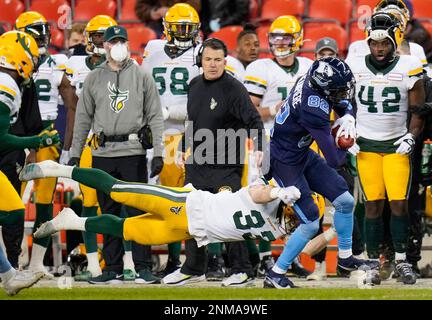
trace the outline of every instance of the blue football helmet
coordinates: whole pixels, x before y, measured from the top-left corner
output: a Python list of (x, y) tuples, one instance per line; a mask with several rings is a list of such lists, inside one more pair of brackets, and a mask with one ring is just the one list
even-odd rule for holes
[(327, 100), (335, 105), (339, 104), (343, 100), (352, 100), (354, 96), (355, 83), (355, 79), (351, 70), (345, 62), (335, 57), (324, 57), (314, 62), (308, 72), (308, 77), (312, 88), (318, 91), (325, 96)]

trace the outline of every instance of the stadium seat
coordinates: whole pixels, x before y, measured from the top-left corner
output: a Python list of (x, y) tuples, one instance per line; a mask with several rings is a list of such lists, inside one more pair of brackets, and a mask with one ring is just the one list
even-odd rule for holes
[(365, 39), (365, 32), (358, 24), (359, 21), (355, 19), (349, 22), (346, 29), (347, 29), (348, 37), (348, 42), (351, 43), (355, 41)]
[(269, 48), (268, 37), (269, 26), (259, 26), (256, 31), (257, 33), (260, 44), (260, 51), (265, 52), (269, 52)]
[(413, 7), (414, 11), (414, 17), (417, 18), (432, 18), (432, 0), (412, 0)]
[(297, 17), (302, 17), (304, 13), (304, 4), (303, 0), (268, 0), (263, 3), (261, 14), (261, 20), (273, 20), (280, 16), (285, 15), (293, 15)]
[(51, 37), (51, 41), (50, 43), (51, 45), (56, 47), (59, 49), (63, 49), (64, 47), (64, 35), (63, 31), (58, 29), (55, 25), (56, 24), (51, 23), (50, 26)]
[(12, 25), (14, 24), (16, 19), (21, 13), (25, 11), (25, 6), (22, 1), (16, 0), (0, 0), (0, 21), (3, 22), (7, 22), (11, 24)]
[(210, 34), (209, 37), (217, 38), (225, 42), (229, 51), (232, 51), (236, 49), (237, 45), (237, 37), (239, 33), (243, 30), (243, 26), (238, 26), (232, 25), (234, 26), (228, 26), (224, 27), (217, 31)]
[(340, 54), (343, 55), (347, 49), (347, 34), (344, 28), (336, 24), (325, 24), (320, 27), (310, 27), (306, 23), (304, 27), (305, 32), (304, 33), (304, 37), (305, 41), (302, 49), (307, 52), (313, 52), (316, 44), (319, 39), (325, 37), (332, 37), (337, 41), (339, 49)]
[(136, 0), (121, 0), (121, 7), (119, 7), (118, 14), (118, 20), (119, 22), (126, 21), (136, 21), (136, 22), (140, 21), (138, 17), (136, 16), (135, 11), (135, 6)]
[(374, 8), (379, 1), (380, 0), (357, 0), (355, 5), (353, 9), (353, 18), (357, 18), (360, 16), (367, 14), (368, 16), (372, 15), (373, 11)]
[(58, 12), (59, 7), (63, 5), (69, 5), (67, 1), (65, 0), (33, 0), (30, 6), (30, 10), (40, 12), (47, 20), (57, 22), (62, 14), (63, 14), (63, 12), (59, 13)]
[(156, 32), (149, 28), (142, 25), (142, 24), (140, 25), (136, 25), (133, 27), (128, 27), (127, 29), (129, 41), (130, 50), (138, 53), (139, 52), (142, 56), (143, 50), (144, 48), (149, 41), (157, 38)]
[(351, 17), (352, 9), (352, 0), (309, 0), (308, 17), (313, 18), (334, 19), (338, 20), (341, 24), (345, 25)]
[(108, 15), (114, 18), (117, 16), (115, 15), (116, 9), (116, 1), (112, 0), (94, 0), (90, 1), (86, 0), (78, 0), (74, 8), (74, 20), (85, 21), (89, 21), (93, 16), (103, 14)]

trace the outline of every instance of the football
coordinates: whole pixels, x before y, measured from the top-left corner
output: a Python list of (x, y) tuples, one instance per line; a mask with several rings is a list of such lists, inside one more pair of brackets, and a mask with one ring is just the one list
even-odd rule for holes
[(336, 139), (336, 135), (338, 130), (340, 126), (336, 126), (336, 127), (332, 129), (332, 134), (335, 139), (335, 143), (337, 147), (341, 149), (346, 150), (353, 146), (355, 142), (355, 139), (352, 137), (348, 136), (348, 138), (345, 138), (345, 136), (343, 134)]

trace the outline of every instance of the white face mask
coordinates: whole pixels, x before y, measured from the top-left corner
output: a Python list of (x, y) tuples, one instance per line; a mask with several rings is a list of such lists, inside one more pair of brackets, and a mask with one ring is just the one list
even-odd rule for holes
[(110, 55), (113, 60), (120, 63), (121, 62), (123, 62), (128, 56), (128, 48), (126, 43), (117, 42), (114, 46), (113, 45), (110, 51)]

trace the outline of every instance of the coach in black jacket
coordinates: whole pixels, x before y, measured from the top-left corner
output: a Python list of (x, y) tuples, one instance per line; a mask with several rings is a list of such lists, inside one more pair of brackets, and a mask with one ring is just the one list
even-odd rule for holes
[[(189, 120), (181, 148), (180, 157), (177, 158), (180, 165), (184, 165), (184, 153), (189, 148), (193, 154), (186, 160), (186, 183), (192, 183), (195, 188), (216, 193), (222, 190), (236, 191), (240, 189), (244, 163), (244, 152), (246, 140), (248, 136), (254, 140), (255, 148), (255, 159), (260, 167), (263, 158), (262, 147), (264, 132), (264, 127), (261, 119), (250, 99), (247, 91), (241, 83), (224, 71), (227, 50), (225, 44), (217, 39), (207, 39), (200, 48), (197, 58), (197, 65), (203, 67), (203, 75), (194, 78), (190, 84), (187, 108)], [(195, 240), (187, 240), (186, 245), (186, 261), (182, 268), (164, 278), (164, 284), (182, 284), (193, 281), (204, 280), (204, 275), (207, 269), (207, 255), (204, 248), (198, 248)], [(244, 286), (249, 284), (253, 276), (245, 242), (226, 243), (229, 262), (231, 266), (231, 276), (222, 282), (222, 286)], [(210, 277), (210, 271), (218, 271), (216, 250), (210, 250), (209, 272), (207, 274), (208, 280), (222, 280), (223, 273), (215, 277), (214, 272)]]

